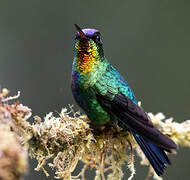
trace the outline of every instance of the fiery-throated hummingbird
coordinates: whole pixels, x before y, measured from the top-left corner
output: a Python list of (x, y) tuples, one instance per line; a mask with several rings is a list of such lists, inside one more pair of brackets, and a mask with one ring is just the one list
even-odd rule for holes
[(134, 138), (149, 161), (155, 171), (159, 176), (163, 174), (164, 169), (167, 164), (171, 164), (165, 152), (171, 152), (171, 150), (177, 148), (176, 144), (167, 136), (163, 134), (154, 126), (146, 112), (139, 106), (138, 106), (136, 98), (132, 90), (126, 81), (114, 67), (109, 63), (104, 54), (102, 41), (100, 36), (100, 32), (96, 29), (82, 29), (77, 25), (75, 24), (77, 31), (75, 39), (74, 52), (74, 58), (72, 68), (72, 82), (71, 86), (73, 95), (79, 106), (84, 110), (93, 126), (109, 125), (108, 124), (117, 122), (123, 129), (131, 132)]

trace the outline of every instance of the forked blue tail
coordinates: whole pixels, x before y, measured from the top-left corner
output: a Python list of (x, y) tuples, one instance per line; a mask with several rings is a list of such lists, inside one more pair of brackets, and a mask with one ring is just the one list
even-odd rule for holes
[(171, 163), (166, 154), (162, 149), (158, 147), (147, 141), (143, 138), (137, 134), (133, 133), (133, 135), (134, 137), (141, 149), (144, 153), (146, 157), (149, 161), (155, 171), (159, 176), (163, 174), (165, 167), (166, 167), (165, 164), (167, 164), (171, 165)]

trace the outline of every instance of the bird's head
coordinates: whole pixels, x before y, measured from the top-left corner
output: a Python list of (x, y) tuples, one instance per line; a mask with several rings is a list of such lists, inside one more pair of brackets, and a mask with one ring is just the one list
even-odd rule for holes
[(81, 29), (76, 23), (75, 25), (77, 32), (75, 38), (75, 53), (86, 56), (91, 56), (95, 58), (97, 57), (101, 57), (100, 58), (104, 56), (103, 54), (103, 50), (102, 43), (99, 30), (95, 29)]

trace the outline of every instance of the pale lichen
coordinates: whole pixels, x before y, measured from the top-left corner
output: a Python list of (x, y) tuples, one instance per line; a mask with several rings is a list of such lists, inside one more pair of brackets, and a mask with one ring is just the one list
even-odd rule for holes
[[(127, 163), (132, 175), (127, 179), (131, 180), (135, 174), (134, 161), (134, 149), (141, 158), (141, 164), (144, 165), (150, 166), (149, 163), (129, 132), (123, 131), (118, 127), (102, 127), (98, 130), (92, 130), (89, 126), (87, 117), (73, 111), (72, 106), (69, 112), (64, 108), (61, 112), (58, 117), (54, 117), (52, 112), (46, 115), (43, 122), (40, 117), (35, 117), (36, 121), (33, 125), (35, 132), (29, 142), (30, 152), (31, 156), (37, 158), (39, 163), (37, 170), (41, 169), (44, 170), (43, 166), (45, 165), (48, 159), (53, 158), (53, 162), (48, 165), (56, 169), (56, 178), (69, 179), (79, 179), (77, 178), (85, 179), (85, 172), (88, 170), (96, 170), (95, 180), (102, 179), (112, 179), (118, 180), (123, 178), (122, 166)], [(172, 119), (165, 119), (165, 116), (161, 113), (154, 115), (150, 112), (149, 115), (154, 124), (165, 134), (169, 136), (179, 145), (190, 147), (190, 129), (189, 120), (182, 123), (173, 122)], [(72, 173), (75, 169), (80, 159), (84, 164), (84, 166), (80, 173), (76, 176), (72, 176)], [(150, 168), (147, 178), (153, 176), (154, 179), (163, 179), (156, 175), (151, 167)], [(33, 147), (32, 144), (39, 145)]]
[[(58, 117), (54, 117), (53, 113), (49, 113), (44, 119), (44, 122), (38, 117), (34, 117), (37, 121), (33, 125), (33, 135), (29, 141), (30, 153), (31, 157), (35, 157), (39, 162), (38, 166), (35, 170), (43, 169), (43, 167), (49, 158), (53, 158), (53, 163), (49, 163), (49, 167), (54, 167), (56, 170), (56, 174), (57, 178), (69, 179), (73, 178), (74, 179), (80, 177), (85, 180), (85, 169), (96, 169), (96, 175), (95, 179), (106, 179), (105, 173), (109, 173), (107, 176), (111, 179), (120, 179), (123, 177), (123, 173), (121, 167), (126, 161), (131, 172), (131, 177), (135, 173), (133, 161), (133, 144), (135, 145), (134, 141), (131, 135), (127, 132), (122, 131), (119, 127), (115, 128), (111, 127), (102, 127), (97, 131), (92, 131), (89, 126), (87, 116), (82, 116), (78, 113), (74, 113), (71, 107), (71, 111), (69, 112), (65, 109), (63, 109)], [(83, 169), (79, 175), (75, 177), (70, 175), (74, 171), (79, 160), (82, 160), (85, 164)], [(127, 156), (126, 147), (129, 147), (130, 152)]]
[[(65, 107), (56, 117), (52, 112), (48, 113), (42, 120), (38, 115), (34, 117), (34, 123), (32, 124), (27, 121), (31, 114), (31, 110), (27, 107), (21, 104), (17, 103), (10, 105), (3, 100), (9, 101), (15, 98), (1, 98), (2, 95), (4, 97), (8, 94), (4, 93), (4, 95), (0, 94), (1, 102), (4, 108), (8, 109), (8, 113), (11, 118), (9, 125), (11, 129), (10, 133), (14, 133), (19, 140), (19, 143), (24, 145), (29, 151), (30, 157), (37, 159), (38, 163), (36, 170), (43, 170), (47, 176), (49, 175), (47, 171), (44, 167), (47, 163), (51, 168), (55, 169), (55, 174), (56, 178), (68, 180), (73, 179), (87, 179), (86, 175), (87, 171), (95, 171), (95, 180), (104, 179), (120, 180), (125, 177), (121, 167), (127, 164), (130, 174), (128, 179), (131, 180), (135, 174), (134, 161), (134, 150), (141, 159), (141, 164), (144, 165), (149, 166), (149, 171), (147, 179), (153, 176), (154, 179), (162, 179), (155, 174), (149, 163), (129, 132), (123, 131), (120, 127), (103, 126), (97, 130), (92, 130), (89, 125), (89, 121), (86, 116), (74, 111), (72, 106), (70, 106), (68, 111)], [(178, 145), (190, 147), (190, 120), (181, 123), (174, 122), (171, 118), (168, 119), (161, 113), (156, 114), (148, 113), (154, 124), (165, 134), (174, 140)], [(83, 161), (83, 166), (78, 175), (73, 175), (74, 170), (78, 168), (78, 161)]]

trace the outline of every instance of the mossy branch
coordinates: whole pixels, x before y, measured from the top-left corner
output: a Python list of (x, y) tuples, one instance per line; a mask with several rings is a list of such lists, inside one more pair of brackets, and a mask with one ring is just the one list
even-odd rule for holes
[[(130, 180), (132, 179), (135, 173), (134, 162), (134, 149), (141, 159), (141, 164), (144, 165), (150, 166), (144, 155), (134, 140), (130, 133), (127, 132), (118, 127), (102, 127), (97, 131), (95, 131), (90, 128), (88, 118), (78, 112), (74, 112), (73, 107), (69, 105), (69, 111), (65, 107), (56, 118), (52, 112), (48, 113), (43, 120), (37, 116), (34, 117), (35, 122), (32, 124), (27, 121), (31, 116), (31, 109), (17, 102), (10, 104), (8, 103), (19, 96), (11, 97), (7, 98), (8, 90), (4, 89), (0, 93), (0, 129), (5, 129), (0, 131), (0, 142), (7, 141), (3, 145), (7, 143), (15, 144), (14, 148), (11, 148), (16, 152), (11, 152), (11, 156), (17, 157), (18, 162), (23, 162), (16, 167), (9, 166), (7, 169), (2, 166), (3, 159), (2, 152), (4, 155), (9, 151), (0, 144), (0, 172), (4, 170), (8, 172), (13, 172), (19, 175), (17, 179), (21, 178), (21, 174), (25, 173), (27, 168), (27, 149), (31, 158), (37, 159), (38, 163), (36, 170), (43, 170), (48, 177), (48, 173), (44, 168), (50, 158), (52, 162), (47, 164), (55, 170), (56, 177), (62, 179), (80, 179), (84, 180), (86, 171), (91, 170), (96, 170), (95, 180), (101, 179), (103, 180), (107, 179), (118, 180), (123, 178), (122, 167), (126, 162), (131, 173), (129, 179)], [(165, 134), (171, 137), (178, 145), (190, 147), (190, 120), (180, 123), (174, 122), (172, 118), (168, 119), (161, 113), (155, 114), (149, 113), (149, 115), (154, 124)], [(85, 164), (77, 176), (72, 176), (72, 172), (75, 170), (79, 160)], [(156, 179), (160, 179), (150, 167), (149, 173), (147, 177), (153, 176)], [(16, 161), (10, 158), (5, 161)], [(11, 136), (12, 138), (7, 138), (7, 136)], [(8, 178), (11, 180), (16, 178)]]

